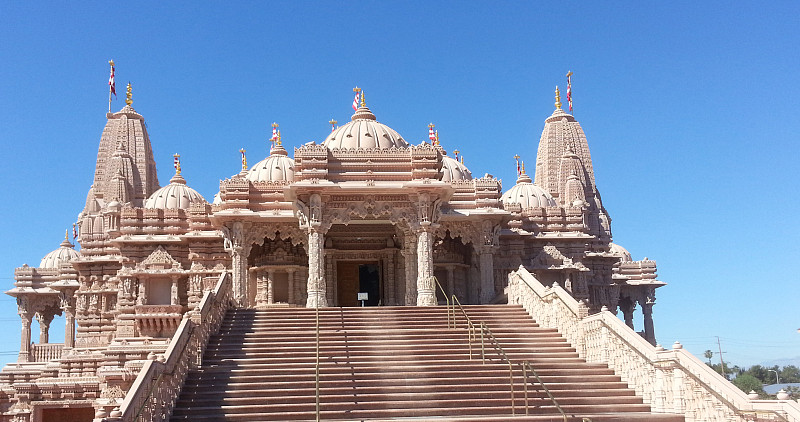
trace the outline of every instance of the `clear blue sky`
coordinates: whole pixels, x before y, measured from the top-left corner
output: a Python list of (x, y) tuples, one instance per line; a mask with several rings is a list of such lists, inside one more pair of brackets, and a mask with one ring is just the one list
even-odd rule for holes
[[(172, 176), (172, 153), (181, 153), (186, 181), (211, 201), (220, 180), (239, 171), (239, 148), (246, 148), (250, 164), (266, 156), (271, 122), (280, 122), (284, 143), (289, 148), (326, 136), (331, 118), (348, 121), (353, 86), (364, 87), (369, 105), (379, 118), (415, 144), (426, 138), (428, 121), (436, 123), (444, 148), (461, 150), (473, 174), (493, 173), (510, 189), (515, 179), (514, 154), (520, 154), (532, 170), (544, 119), (553, 111), (553, 86), (566, 84), (564, 73), (572, 69), (576, 116), (588, 135), (598, 186), (613, 220), (614, 239), (639, 259), (646, 256), (659, 262), (659, 278), (669, 284), (658, 290), (654, 311), (658, 341), (667, 346), (678, 339), (695, 354), (717, 349), (715, 336), (721, 337), (726, 360), (745, 366), (778, 358), (800, 357), (798, 258), (798, 176), (800, 3), (796, 2), (496, 2), (323, 2), (299, 1), (185, 3), (184, 9), (167, 2), (54, 2), (50, 4), (3, 1), (0, 5), (0, 143), (1, 168), (0, 289), (12, 288), (14, 268), (26, 263), (36, 266), (44, 254), (56, 248), (82, 208), (90, 185), (107, 105), (108, 59), (116, 60), (119, 93), (130, 80), (134, 88), (134, 106), (146, 119), (162, 185)], [(14, 359), (19, 346), (19, 320), (12, 297), (0, 298), (1, 349), (0, 362)], [(51, 328), (53, 340), (63, 339), (62, 318)], [(123, 106), (122, 96), (111, 105), (116, 111)]]

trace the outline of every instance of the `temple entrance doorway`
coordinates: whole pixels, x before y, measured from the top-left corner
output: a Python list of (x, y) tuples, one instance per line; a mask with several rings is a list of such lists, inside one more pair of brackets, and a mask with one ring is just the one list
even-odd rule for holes
[(337, 264), (337, 295), (339, 306), (350, 307), (361, 306), (361, 301), (358, 300), (358, 293), (368, 293), (368, 299), (364, 301), (364, 306), (379, 306), (381, 295), (381, 288), (380, 265), (379, 261), (339, 261)]

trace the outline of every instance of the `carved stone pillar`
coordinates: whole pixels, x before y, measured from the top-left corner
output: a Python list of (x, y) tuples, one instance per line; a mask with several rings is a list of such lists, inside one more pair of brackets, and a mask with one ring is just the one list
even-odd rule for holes
[(481, 278), (480, 303), (485, 304), (490, 302), (496, 295), (494, 282), (493, 255), (493, 248), (489, 247), (483, 247), (480, 251), (480, 266)]
[(25, 297), (17, 297), (18, 313), (21, 318), (21, 345), (18, 358), (18, 362), (30, 362), (31, 329), (31, 324), (34, 313), (31, 310), (29, 300)]
[(634, 320), (633, 322), (635, 307), (635, 301), (620, 301), (619, 307), (622, 310), (625, 324), (632, 329), (634, 329)]
[(35, 317), (40, 327), (40, 336), (39, 343), (44, 344), (49, 343), (49, 328), (51, 323), (54, 318), (54, 314), (49, 311), (40, 311), (35, 314)]
[(656, 344), (654, 332), (654, 324), (652, 314), (652, 307), (654, 303), (648, 301), (642, 305), (642, 310), (644, 318), (644, 329), (645, 339), (653, 345)]
[(267, 272), (267, 304), (274, 304), (274, 270), (270, 269)]
[(286, 270), (287, 274), (287, 295), (288, 293), (287, 302), (290, 304), (294, 304), (295, 300), (295, 282), (294, 277), (295, 269), (290, 268)]
[(233, 285), (233, 290), (235, 299), (239, 306), (247, 306), (247, 293), (246, 295), (248, 280), (247, 266), (248, 268), (247, 257), (242, 253), (244, 252), (242, 247), (235, 247), (232, 253)]
[(417, 278), (416, 245), (416, 240), (412, 234), (406, 234), (404, 245), (404, 250), (401, 252), (404, 258), (405, 282), (405, 295), (404, 304), (407, 306), (412, 306), (416, 304), (417, 294), (417, 286), (416, 282)]
[(75, 306), (66, 306), (63, 307), (65, 318), (65, 347), (70, 348), (74, 348), (75, 344)]
[(308, 245), (309, 249), (308, 253), (309, 263), (307, 289), (308, 296), (306, 306), (309, 308), (328, 307), (326, 288), (324, 274), (324, 236), (321, 230), (317, 227), (311, 227), (309, 231)]
[(446, 266), (447, 274), (447, 291), (450, 296), (454, 295), (455, 293), (454, 267), (453, 265), (448, 265)]
[(438, 304), (435, 294), (435, 286), (432, 278), (434, 274), (432, 247), (433, 239), (432, 229), (429, 225), (425, 225), (417, 231), (417, 306), (433, 306)]
[(387, 256), (385, 262), (385, 271), (386, 277), (384, 285), (385, 304), (391, 306), (396, 306), (395, 289), (395, 263), (394, 250), (391, 250)]

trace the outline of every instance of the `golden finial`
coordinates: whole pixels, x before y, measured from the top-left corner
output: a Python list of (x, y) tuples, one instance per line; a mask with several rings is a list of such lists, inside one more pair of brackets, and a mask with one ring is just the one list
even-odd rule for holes
[(247, 169), (247, 162), (245, 152), (246, 154), (246, 150), (242, 148), (239, 152), (241, 153), (242, 157), (242, 171), (246, 171)]
[(562, 106), (560, 94), (560, 90), (559, 90), (558, 86), (556, 86), (555, 93), (555, 103), (556, 109), (561, 109)]
[(181, 173), (180, 155), (176, 153), (176, 154), (173, 155), (174, 159), (174, 166), (176, 173), (176, 175), (180, 175)]
[(437, 129), (435, 132), (435, 138), (434, 145), (440, 145), (438, 131)]
[(361, 92), (361, 107), (366, 107), (365, 102), (365, 94), (363, 90)]
[(336, 129), (336, 125), (338, 122), (336, 120), (332, 119), (327, 123), (331, 124), (332, 128), (332, 132)]
[(281, 136), (281, 132), (279, 129), (277, 132), (276, 144), (277, 146), (281, 146), (282, 145)]
[(128, 106), (131, 106), (132, 104), (132, 87), (130, 82), (128, 82), (127, 86), (126, 95), (126, 99), (125, 101)]
[(525, 165), (523, 160), (521, 163), (521, 170), (524, 175), (525, 172)]
[(464, 162), (464, 157), (463, 154), (460, 158), (460, 161), (462, 165)]
[(113, 59), (108, 62), (110, 66), (114, 66), (114, 62)]
[(65, 232), (65, 241), (69, 242), (67, 241), (69, 241), (68, 237), (69, 229), (66, 229)]

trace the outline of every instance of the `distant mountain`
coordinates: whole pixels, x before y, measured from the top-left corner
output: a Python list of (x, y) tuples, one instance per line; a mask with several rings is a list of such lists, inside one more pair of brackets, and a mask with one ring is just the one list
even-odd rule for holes
[(780, 367), (791, 365), (795, 366), (800, 367), (800, 356), (792, 358), (783, 358), (771, 360), (760, 363), (763, 367), (771, 367), (776, 365)]

